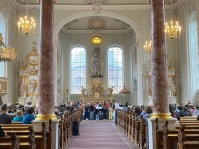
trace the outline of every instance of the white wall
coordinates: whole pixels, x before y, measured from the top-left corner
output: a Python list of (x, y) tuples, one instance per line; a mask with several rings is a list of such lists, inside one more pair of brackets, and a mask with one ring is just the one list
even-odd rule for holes
[[(198, 0), (193, 0), (191, 1), (185, 1), (178, 10), (179, 20), (182, 25), (182, 34), (178, 41), (178, 48), (177, 55), (179, 59), (178, 63), (179, 65), (178, 71), (179, 75), (179, 86), (178, 90), (180, 91), (181, 103), (182, 104), (184, 104), (188, 102), (189, 99), (192, 103), (196, 104), (198, 102), (196, 98), (195, 99), (191, 99), (191, 94), (190, 85), (191, 85), (189, 69), (189, 52), (188, 43), (185, 41), (188, 41), (187, 26), (187, 18), (189, 13), (195, 10), (197, 10), (196, 11), (198, 15), (198, 6), (199, 8)], [(194, 80), (197, 82), (199, 81), (199, 80)], [(187, 100), (188, 101), (185, 101), (185, 97)]]

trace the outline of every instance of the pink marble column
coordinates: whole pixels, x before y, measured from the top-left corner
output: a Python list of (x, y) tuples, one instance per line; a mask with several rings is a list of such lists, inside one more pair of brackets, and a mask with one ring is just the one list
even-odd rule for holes
[(55, 105), (54, 87), (55, 77), (54, 73), (55, 69), (54, 50), (54, 26), (53, 21), (54, 23), (54, 16), (53, 18), (54, 12), (54, 4), (53, 0), (41, 0), (40, 5), (40, 9), (41, 13), (40, 14), (40, 36), (41, 40), (40, 47), (39, 74), (39, 112), (37, 118), (38, 120), (42, 120), (55, 119), (54, 109)]
[(170, 118), (169, 106), (168, 91), (167, 69), (167, 56), (165, 44), (165, 23), (164, 4), (164, 0), (151, 0), (151, 12), (152, 33), (152, 42), (153, 46), (152, 51), (152, 89), (153, 105), (154, 113), (152, 117), (165, 118)]

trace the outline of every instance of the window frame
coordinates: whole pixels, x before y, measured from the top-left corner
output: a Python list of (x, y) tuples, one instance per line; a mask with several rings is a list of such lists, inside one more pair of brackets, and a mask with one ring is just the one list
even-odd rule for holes
[(72, 77), (72, 64), (71, 66), (72, 58), (72, 50), (76, 48), (81, 48), (85, 50), (85, 85), (83, 85), (80, 83), (81, 85), (79, 88), (81, 88), (81, 86), (84, 86), (82, 87), (86, 88), (87, 78), (87, 51), (85, 47), (85, 46), (78, 44), (74, 45), (73, 46), (69, 48), (69, 72), (70, 70), (69, 75), (69, 85), (70, 83), (69, 87), (70, 85), (70, 91), (69, 89), (70, 94), (72, 94), (76, 95), (81, 94), (81, 89), (79, 91), (79, 93), (74, 93), (72, 87), (73, 89), (72, 82), (71, 84), (73, 78)]
[(124, 62), (125, 56), (124, 58), (125, 54), (125, 51), (123, 47), (123, 46), (116, 44), (114, 44), (110, 46), (107, 48), (107, 85), (109, 89), (111, 87), (115, 85), (110, 86), (112, 85), (109, 85), (109, 74), (108, 76), (109, 72), (109, 59), (108, 61), (109, 57), (109, 53), (108, 55), (109, 49), (113, 48), (117, 48), (121, 49), (122, 55), (122, 63), (121, 61), (122, 65), (122, 69), (121, 67), (122, 75), (122, 79), (121, 77), (122, 81), (122, 84), (120, 89), (118, 85), (118, 90), (116, 91), (114, 90), (115, 86), (113, 89), (113, 94), (119, 94), (119, 91), (123, 88), (125, 79), (124, 77), (125, 75), (124, 76), (125, 64), (124, 66), (125, 60)]

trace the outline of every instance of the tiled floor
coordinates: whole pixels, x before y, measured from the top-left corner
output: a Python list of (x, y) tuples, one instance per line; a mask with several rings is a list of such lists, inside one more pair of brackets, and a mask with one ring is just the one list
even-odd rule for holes
[(71, 143), (68, 149), (138, 149), (138, 145), (133, 144), (131, 140), (116, 126), (113, 126), (113, 125), (112, 121), (102, 120), (100, 121), (83, 121), (82, 125), (80, 127), (80, 135), (73, 138), (75, 139), (71, 142)]

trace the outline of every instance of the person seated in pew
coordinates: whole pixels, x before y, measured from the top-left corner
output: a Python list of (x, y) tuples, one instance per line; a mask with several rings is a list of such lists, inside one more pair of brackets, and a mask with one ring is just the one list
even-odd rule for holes
[(180, 106), (178, 106), (178, 110), (179, 110), (180, 117), (188, 116), (192, 116), (190, 112), (188, 111), (190, 110), (185, 107), (183, 108)]
[(197, 116), (199, 115), (199, 106), (196, 106), (195, 108), (194, 115)]
[(32, 121), (35, 120), (34, 111), (34, 107), (29, 107), (27, 111), (27, 113), (23, 118), (23, 119), (22, 123), (25, 124), (31, 124)]
[(147, 120), (147, 118), (151, 117), (151, 116), (153, 112), (153, 110), (151, 106), (146, 106), (144, 113), (143, 111), (142, 114), (144, 119)]
[(23, 118), (22, 114), (23, 116), (23, 114), (22, 110), (18, 110), (16, 113), (16, 115), (13, 119), (13, 122), (22, 122)]
[(135, 106), (133, 110), (133, 112), (136, 116), (137, 119), (140, 119), (141, 117), (141, 108), (139, 106)]
[(6, 134), (3, 130), (0, 124), (0, 137), (4, 137)]
[(171, 116), (174, 118), (178, 118), (176, 119), (180, 120), (180, 114), (179, 113), (175, 111), (175, 105), (171, 104), (169, 104), (169, 110), (171, 114)]
[(12, 117), (11, 116), (7, 114), (8, 109), (7, 104), (3, 104), (1, 107), (2, 114), (1, 112), (0, 117), (0, 124), (11, 124), (12, 122)]

